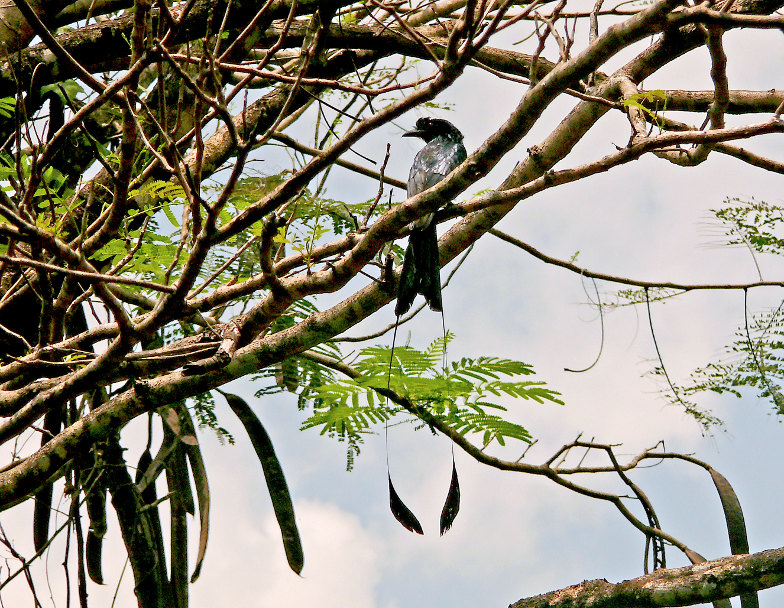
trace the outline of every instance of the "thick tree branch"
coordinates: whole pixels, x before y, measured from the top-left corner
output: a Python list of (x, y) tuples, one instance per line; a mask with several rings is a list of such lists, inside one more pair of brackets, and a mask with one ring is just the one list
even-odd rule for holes
[(589, 605), (595, 608), (614, 608), (618, 606), (634, 606), (640, 608), (653, 608), (675, 606), (686, 606), (733, 597), (741, 594), (769, 588), (784, 583), (784, 547), (747, 555), (730, 556), (678, 569), (665, 569), (634, 579), (615, 584), (602, 580), (587, 581), (567, 588), (530, 598), (522, 599), (510, 605), (510, 608), (570, 608)]

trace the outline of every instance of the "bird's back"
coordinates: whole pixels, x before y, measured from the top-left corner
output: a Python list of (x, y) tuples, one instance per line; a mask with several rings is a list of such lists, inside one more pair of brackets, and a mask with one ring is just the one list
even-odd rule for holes
[[(408, 312), (418, 292), (423, 295), (432, 310), (442, 311), (437, 228), (433, 221), (434, 213), (429, 213), (409, 224), (410, 234), (398, 288), (398, 296), (395, 310), (397, 317)], [(425, 140), (426, 144), (416, 155), (410, 171), (406, 194), (411, 197), (438, 184), (468, 157), (462, 142), (463, 136), (450, 122), (440, 119), (420, 118), (417, 122), (417, 129), (404, 135), (416, 136)], [(442, 200), (441, 206), (448, 201)]]
[(426, 144), (416, 155), (410, 171), (407, 186), (407, 195), (410, 197), (432, 187), (441, 181), (467, 158), (467, 154), (462, 142), (453, 140), (445, 136), (438, 136)]

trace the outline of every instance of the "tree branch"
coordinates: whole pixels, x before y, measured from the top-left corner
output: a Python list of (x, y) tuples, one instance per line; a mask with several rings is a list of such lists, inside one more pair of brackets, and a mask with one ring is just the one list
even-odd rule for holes
[(638, 608), (653, 608), (675, 606), (686, 606), (733, 597), (741, 594), (773, 587), (784, 583), (784, 547), (751, 554), (725, 557), (678, 569), (663, 569), (641, 577), (615, 584), (602, 580), (587, 581), (567, 588), (534, 597), (523, 599), (511, 604), (509, 608), (569, 608), (589, 605), (595, 608), (615, 608), (619, 606), (634, 606)]

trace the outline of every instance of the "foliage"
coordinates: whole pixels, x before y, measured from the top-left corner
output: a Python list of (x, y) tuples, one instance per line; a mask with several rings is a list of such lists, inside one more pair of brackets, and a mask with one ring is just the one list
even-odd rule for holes
[(711, 362), (691, 372), (689, 382), (681, 387), (682, 395), (694, 395), (706, 392), (718, 394), (729, 394), (739, 398), (743, 396), (744, 390), (753, 391), (761, 399), (771, 401), (777, 414), (784, 416), (784, 398), (782, 394), (782, 384), (784, 380), (784, 318), (780, 309), (752, 315), (749, 320), (749, 334), (743, 327), (734, 332), (735, 339), (725, 349), (725, 356), (723, 360)]
[[(758, 398), (772, 402), (777, 415), (784, 416), (784, 397), (781, 392), (784, 381), (784, 303), (773, 309), (752, 313), (746, 310), (744, 322), (733, 332), (733, 340), (724, 347), (723, 357), (694, 369), (686, 382), (676, 384), (664, 392), (674, 404), (684, 405), (707, 429), (719, 423), (717, 419), (696, 405), (693, 399), (702, 393), (727, 394), (738, 398), (753, 392)], [(721, 247), (745, 247), (756, 260), (756, 255), (772, 255), (781, 256), (784, 252), (784, 207), (755, 199), (748, 200), (737, 197), (727, 197), (722, 207), (711, 210), (712, 217), (708, 224), (711, 228), (712, 244)], [(658, 365), (653, 372), (656, 376), (664, 376), (664, 369)]]
[(764, 201), (759, 201), (753, 198), (747, 200), (737, 197), (729, 197), (724, 200), (724, 206), (720, 208), (709, 210), (717, 221), (714, 228), (718, 233), (716, 244), (720, 246), (741, 246), (749, 248), (753, 253), (780, 255), (784, 252), (784, 207)]
[[(658, 89), (656, 90), (644, 91), (630, 95), (626, 98), (621, 100), (621, 105), (627, 108), (634, 107), (646, 113), (657, 124), (661, 124), (659, 113), (663, 113), (667, 108), (667, 96), (664, 90)], [(652, 104), (655, 109), (649, 109)]]
[(4, 97), (0, 99), (0, 116), (4, 118), (9, 118), (13, 115), (14, 109), (16, 105), (16, 101), (14, 97)]
[(201, 393), (188, 400), (189, 409), (193, 412), (195, 418), (201, 429), (208, 429), (214, 432), (221, 444), (227, 443), (233, 445), (235, 441), (230, 432), (220, 425), (218, 418), (215, 412), (215, 401), (210, 393)]
[(516, 381), (516, 377), (534, 375), (531, 364), (493, 357), (465, 358), (442, 367), (447, 345), (454, 337), (450, 332), (445, 338), (436, 339), (425, 351), (419, 351), (408, 346), (392, 348), (381, 346), (364, 347), (351, 366), (362, 375), (328, 382), (320, 375), (312, 385), (303, 385), (300, 397), (312, 403), (313, 413), (302, 424), (302, 429), (321, 428), (320, 433), (347, 442), (349, 469), (366, 434), (371, 432), (374, 425), (387, 424), (399, 416), (412, 421), (410, 412), (386, 398), (385, 393), (389, 390), (410, 402), (416, 410), (439, 419), (461, 435), (480, 434), (482, 450), (496, 442), (503, 447), (509, 438), (530, 444), (532, 438), (526, 428), (508, 419), (507, 408), (496, 400), (504, 396), (519, 399), (562, 404), (557, 392), (544, 386), (544, 381)]
[(676, 297), (684, 293), (682, 290), (671, 289), (667, 288), (655, 287), (656, 288), (642, 289), (630, 288), (620, 289), (611, 294), (611, 300), (603, 302), (603, 306), (608, 310), (615, 308), (645, 304), (649, 302), (665, 302), (669, 299)]

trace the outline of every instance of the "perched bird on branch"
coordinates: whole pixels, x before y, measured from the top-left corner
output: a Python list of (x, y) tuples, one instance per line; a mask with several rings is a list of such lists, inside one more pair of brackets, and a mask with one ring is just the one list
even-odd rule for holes
[[(395, 312), (398, 317), (409, 310), (417, 294), (422, 294), (432, 310), (441, 311), (442, 307), (437, 234), (434, 214), (430, 214), (410, 224), (411, 233), (405, 255), (398, 291)], [(415, 130), (404, 133), (403, 137), (419, 137), (427, 143), (416, 155), (410, 170), (407, 186), (407, 196), (411, 197), (434, 186), (442, 180), (468, 157), (463, 142), (463, 134), (447, 120), (424, 117), (417, 120)]]
[[(399, 281), (395, 313), (398, 319), (410, 309), (417, 294), (422, 294), (432, 310), (442, 312), (442, 327), (443, 323), (438, 244), (434, 212), (410, 224), (410, 236)], [(417, 120), (415, 130), (405, 133), (405, 137), (419, 137), (427, 143), (416, 155), (410, 170), (406, 194), (411, 197), (438, 184), (467, 158), (462, 133), (447, 120), (423, 117)], [(395, 518), (408, 530), (423, 535), (422, 526), (414, 514), (402, 501), (393, 485), (387, 457), (387, 462), (390, 508)], [(440, 532), (442, 536), (452, 526), (460, 506), (460, 488), (452, 451), (453, 466), (450, 486), (440, 519)], [(390, 380), (398, 322), (394, 330), (387, 387)]]

